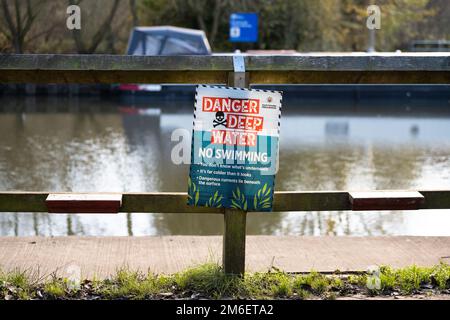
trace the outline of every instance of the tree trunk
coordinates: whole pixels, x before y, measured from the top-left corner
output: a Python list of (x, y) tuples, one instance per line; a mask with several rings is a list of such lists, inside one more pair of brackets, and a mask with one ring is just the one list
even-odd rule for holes
[(137, 12), (136, 4), (136, 0), (129, 0), (129, 4), (132, 17), (133, 26), (139, 26), (139, 18)]
[[(111, 24), (118, 8), (119, 0), (115, 0), (108, 15), (100, 27), (95, 34), (91, 37), (92, 41), (90, 43), (86, 43), (82, 38), (81, 34), (81, 30), (74, 30), (71, 32), (77, 49), (77, 53), (82, 54), (91, 54), (95, 52), (100, 44), (105, 38), (110, 36), (109, 28), (111, 28)], [(68, 0), (69, 5), (78, 4), (80, 3), (73, 0)]]
[(215, 2), (215, 6), (213, 16), (213, 21), (209, 38), (209, 41), (212, 47), (214, 44), (214, 43), (218, 30), (219, 23), (221, 18), (221, 9), (223, 4), (222, 0), (216, 0)]

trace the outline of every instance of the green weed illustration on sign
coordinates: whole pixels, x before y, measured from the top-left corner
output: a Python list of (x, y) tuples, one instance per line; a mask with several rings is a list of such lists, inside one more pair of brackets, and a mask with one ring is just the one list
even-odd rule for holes
[(205, 205), (207, 207), (213, 207), (218, 208), (222, 207), (222, 206), (221, 202), (223, 198), (222, 196), (218, 194), (218, 191), (216, 191), (213, 196), (210, 197), (208, 201)]
[(196, 185), (192, 182), (190, 177), (189, 176), (188, 183), (188, 201), (189, 201), (195, 205), (199, 204), (198, 203), (199, 197), (199, 191)]
[(255, 194), (253, 204), (256, 211), (264, 209), (267, 209), (271, 207), (271, 198), (272, 200), (271, 193), (271, 188), (267, 186), (267, 182), (263, 187), (259, 189), (257, 193)]
[(231, 207), (233, 208), (242, 210), (247, 211), (248, 206), (247, 205), (247, 200), (245, 194), (240, 191), (239, 187), (236, 188), (236, 192), (234, 191), (232, 191), (233, 199), (232, 197), (231, 204), (232, 202)]

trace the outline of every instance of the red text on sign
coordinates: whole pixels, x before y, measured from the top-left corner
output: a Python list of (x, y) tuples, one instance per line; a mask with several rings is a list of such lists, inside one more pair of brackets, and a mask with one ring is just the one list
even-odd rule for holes
[(202, 102), (202, 110), (205, 112), (220, 112), (218, 111), (227, 112), (240, 113), (257, 114), (259, 113), (260, 105), (260, 99), (237, 99), (217, 97), (203, 97)]
[(261, 131), (263, 127), (263, 117), (234, 114), (227, 114), (226, 116), (227, 122), (226, 127), (232, 129), (246, 130), (253, 131)]
[(218, 130), (211, 130), (211, 143), (214, 144), (237, 145), (240, 146), (255, 146), (257, 139), (257, 133), (253, 132), (238, 131)]

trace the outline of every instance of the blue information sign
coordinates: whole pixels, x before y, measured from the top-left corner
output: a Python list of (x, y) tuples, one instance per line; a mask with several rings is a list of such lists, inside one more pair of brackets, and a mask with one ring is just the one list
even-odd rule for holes
[(230, 42), (257, 42), (258, 38), (258, 15), (255, 13), (233, 13), (230, 17)]

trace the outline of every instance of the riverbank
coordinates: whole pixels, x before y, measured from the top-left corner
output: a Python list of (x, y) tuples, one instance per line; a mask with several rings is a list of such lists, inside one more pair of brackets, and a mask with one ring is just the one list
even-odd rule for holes
[(450, 299), (450, 265), (440, 264), (429, 268), (412, 266), (400, 269), (382, 266), (376, 274), (366, 273), (349, 275), (337, 272), (331, 275), (325, 275), (314, 271), (307, 274), (298, 275), (285, 273), (277, 269), (272, 269), (266, 272), (247, 274), (243, 277), (225, 275), (218, 264), (205, 264), (171, 275), (135, 272), (127, 269), (120, 270), (111, 278), (102, 280), (90, 279), (81, 280), (77, 278), (60, 278), (53, 276), (46, 280), (42, 280), (41, 275), (18, 271), (7, 273), (0, 273), (0, 299), (11, 300), (18, 299), (22, 300), (35, 299), (43, 300), (64, 299), (83, 299), (87, 300), (110, 299), (184, 299), (190, 300), (207, 299), (334, 299)]

